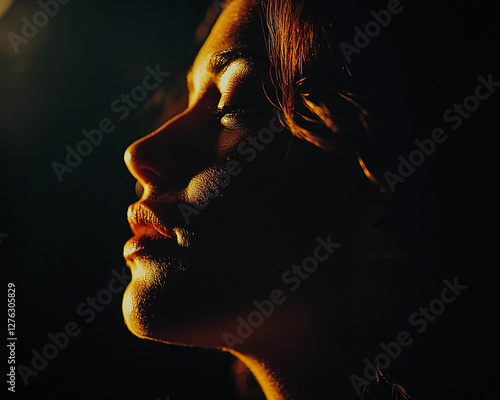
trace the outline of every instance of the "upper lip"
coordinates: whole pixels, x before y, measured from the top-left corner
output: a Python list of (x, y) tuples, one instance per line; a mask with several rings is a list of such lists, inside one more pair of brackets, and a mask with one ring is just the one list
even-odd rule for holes
[(127, 218), (134, 236), (142, 236), (146, 235), (153, 236), (163, 236), (169, 238), (176, 238), (175, 232), (171, 229), (167, 228), (157, 215), (148, 207), (141, 203), (133, 203), (128, 209)]

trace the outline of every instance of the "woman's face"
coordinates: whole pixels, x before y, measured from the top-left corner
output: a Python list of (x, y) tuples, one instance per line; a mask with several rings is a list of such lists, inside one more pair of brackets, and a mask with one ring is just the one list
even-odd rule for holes
[(276, 306), (272, 316), (255, 329), (252, 335), (234, 346), (236, 350), (246, 350), (283, 339), (283, 332), (301, 332), (302, 326), (314, 324), (321, 312), (322, 293), (330, 291), (298, 271), (291, 271), (287, 278), (294, 278), (294, 286), (282, 275), (315, 251), (318, 237), (341, 243), (365, 212), (365, 204), (357, 199), (368, 183), (339, 156), (333, 157), (310, 144), (294, 139), (279, 123), (278, 114), (268, 99), (275, 94), (269, 83), (270, 63), (266, 52), (259, 8), (255, 1), (236, 0), (222, 13), (196, 58), (188, 75), (189, 103), (186, 110), (154, 132), (132, 144), (126, 151), (125, 158), (129, 170), (145, 189), (141, 200), (130, 207), (128, 217), (134, 236), (125, 246), (125, 257), (132, 272), (132, 280), (124, 294), (123, 311), (128, 328), (138, 336), (175, 343), (215, 347), (228, 346), (225, 333), (236, 335), (239, 323), (255, 309), (255, 303), (268, 299), (273, 290), (279, 289), (287, 300)]

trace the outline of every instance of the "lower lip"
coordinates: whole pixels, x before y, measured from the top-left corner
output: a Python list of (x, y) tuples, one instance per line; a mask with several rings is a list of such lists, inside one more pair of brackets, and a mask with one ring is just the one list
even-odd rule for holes
[(131, 259), (139, 256), (161, 254), (167, 255), (174, 250), (178, 250), (180, 246), (177, 244), (177, 240), (175, 238), (171, 238), (164, 236), (143, 235), (141, 236), (135, 236), (129, 239), (125, 244), (123, 253), (125, 259)]

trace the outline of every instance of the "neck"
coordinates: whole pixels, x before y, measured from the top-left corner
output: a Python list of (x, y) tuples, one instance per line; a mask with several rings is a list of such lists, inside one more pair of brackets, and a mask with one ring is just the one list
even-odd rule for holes
[[(378, 321), (374, 327), (385, 326), (387, 322), (386, 304), (394, 293), (408, 289), (416, 271), (412, 272), (407, 267), (405, 277), (399, 278), (391, 270), (401, 270), (401, 259), (390, 259), (377, 264), (383, 271), (387, 279), (375, 282), (366, 278), (367, 270), (361, 270), (348, 281), (341, 276), (336, 279), (329, 279), (329, 293), (321, 295), (317, 302), (307, 305), (305, 298), (311, 298), (311, 293), (306, 293), (302, 301), (289, 301), (277, 308), (272, 317), (236, 350), (228, 350), (242, 361), (252, 372), (261, 386), (268, 400), (308, 400), (328, 397), (349, 398), (359, 398), (350, 379), (351, 374), (361, 375), (364, 358), (370, 355), (370, 351), (378, 349), (378, 344), (389, 339), (391, 332), (374, 330), (373, 321)], [(392, 304), (391, 309), (394, 315), (405, 317), (408, 309), (402, 301), (401, 307)]]
[(243, 354), (231, 349), (225, 349), (230, 352), (246, 365), (249, 370), (250, 370), (257, 380), (261, 388), (265, 395), (267, 400), (288, 400), (290, 397), (286, 395), (286, 390), (283, 385), (279, 376), (277, 376), (276, 372), (270, 369), (266, 364), (266, 363), (251, 356)]
[[(238, 351), (231, 349), (226, 349), (244, 363), (256, 378), (264, 393), (267, 400), (306, 400), (324, 398), (325, 394), (341, 394), (351, 396), (355, 394), (349, 380), (340, 378), (347, 371), (352, 372), (354, 367), (349, 364), (352, 360), (349, 354), (342, 354), (342, 348), (333, 344), (342, 342), (319, 332), (325, 332), (322, 321), (310, 319), (311, 310), (307, 311), (301, 307), (294, 307), (290, 303), (290, 308), (282, 311), (288, 315), (292, 313), (296, 322), (293, 326), (288, 326), (283, 330), (284, 334), (277, 342), (264, 333), (264, 340), (246, 343), (245, 348)], [(266, 324), (260, 328), (266, 331)], [(332, 331), (332, 335), (340, 334)], [(284, 320), (291, 321), (290, 317)]]
[(234, 350), (228, 350), (247, 366), (257, 380), (267, 400), (306, 400), (324, 398), (325, 395), (334, 395), (341, 398), (352, 397), (355, 395), (353, 388), (347, 385), (348, 381), (336, 379), (336, 375), (333, 358), (328, 361), (328, 355), (321, 355), (321, 360), (311, 355), (310, 358), (301, 360), (300, 366), (294, 366), (290, 363), (271, 362), (248, 355), (240, 353)]

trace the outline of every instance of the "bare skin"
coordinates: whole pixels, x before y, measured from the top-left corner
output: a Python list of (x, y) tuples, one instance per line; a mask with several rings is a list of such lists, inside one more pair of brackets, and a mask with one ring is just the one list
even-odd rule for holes
[[(129, 218), (135, 237), (126, 246), (125, 255), (133, 276), (124, 297), (123, 308), (127, 326), (137, 336), (174, 344), (219, 348), (230, 351), (245, 362), (256, 375), (269, 399), (311, 400), (337, 395), (355, 396), (347, 376), (356, 368), (351, 347), (346, 345), (346, 338), (354, 337), (356, 343), (363, 343), (370, 332), (361, 333), (359, 327), (376, 316), (363, 306), (369, 303), (372, 311), (378, 309), (374, 299), (365, 295), (366, 245), (375, 235), (371, 225), (386, 206), (383, 198), (349, 157), (333, 156), (309, 143), (294, 139), (279, 123), (266, 94), (269, 67), (258, 4), (254, 1), (235, 0), (221, 15), (195, 60), (188, 77), (189, 103), (185, 111), (128, 148), (124, 158), (129, 170), (145, 189), (142, 199), (129, 209)], [(255, 303), (270, 299), (277, 290), (281, 292), (271, 315), (263, 319), (248, 337), (242, 338), (237, 334), (239, 324), (255, 309)], [(339, 246), (321, 250), (317, 270), (307, 272), (297, 267), (284, 279), (283, 274), (305, 258), (313, 256), (319, 238)], [(219, 184), (217, 178), (229, 160), (236, 160), (230, 184), (211, 196), (209, 189)], [(187, 217), (179, 210), (180, 205), (207, 204), (200, 212)], [(274, 131), (270, 143), (253, 138), (263, 127)], [(381, 283), (377, 290), (387, 290)]]

